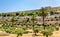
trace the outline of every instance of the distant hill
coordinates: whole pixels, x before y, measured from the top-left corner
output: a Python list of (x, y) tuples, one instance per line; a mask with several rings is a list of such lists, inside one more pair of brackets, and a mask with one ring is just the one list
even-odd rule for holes
[[(60, 12), (60, 7), (49, 7), (51, 6), (43, 8), (46, 10), (55, 10), (56, 12)], [(19, 13), (24, 12), (38, 12), (42, 10), (40, 9), (36, 9), (34, 10), (30, 10), (22, 11), (18, 11)], [(14, 14), (18, 12), (16, 12), (5, 12), (8, 14)]]

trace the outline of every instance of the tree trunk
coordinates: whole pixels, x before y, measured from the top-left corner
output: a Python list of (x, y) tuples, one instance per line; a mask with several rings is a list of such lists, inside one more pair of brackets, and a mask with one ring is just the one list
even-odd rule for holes
[(48, 35), (45, 36), (48, 37)]
[(17, 34), (17, 37), (19, 37), (19, 34)]

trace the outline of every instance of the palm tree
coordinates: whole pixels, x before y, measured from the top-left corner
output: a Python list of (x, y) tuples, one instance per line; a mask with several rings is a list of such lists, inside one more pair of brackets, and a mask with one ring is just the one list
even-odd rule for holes
[(53, 30), (52, 28), (47, 26), (46, 24), (45, 26), (45, 21), (44, 20), (46, 16), (45, 9), (43, 8), (41, 9), (42, 13), (43, 21), (43, 25), (41, 25), (45, 28), (41, 30), (42, 34), (46, 36), (47, 37), (52, 34)]
[(41, 10), (42, 12), (42, 14), (43, 24), (45, 30), (44, 20), (46, 15), (44, 11), (44, 10), (43, 6)]

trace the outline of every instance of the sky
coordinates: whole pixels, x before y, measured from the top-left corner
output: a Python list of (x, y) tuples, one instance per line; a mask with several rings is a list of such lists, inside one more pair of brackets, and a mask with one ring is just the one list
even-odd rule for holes
[(56, 6), (60, 6), (60, 0), (0, 0), (0, 13), (3, 12), (11, 12), (20, 11), (31, 10), (40, 9), (42, 7), (50, 6), (55, 7)]

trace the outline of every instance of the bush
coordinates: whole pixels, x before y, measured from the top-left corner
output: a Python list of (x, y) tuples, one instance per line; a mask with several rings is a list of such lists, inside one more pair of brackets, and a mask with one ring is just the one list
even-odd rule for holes
[(57, 32), (59, 29), (59, 27), (56, 27)]
[(24, 34), (27, 34), (28, 32), (29, 31), (24, 31)]
[(52, 35), (52, 32), (54, 32), (50, 29), (45, 29), (41, 31), (43, 35)]
[(21, 35), (22, 37), (24, 30), (22, 29), (16, 29), (14, 33), (17, 34)]

